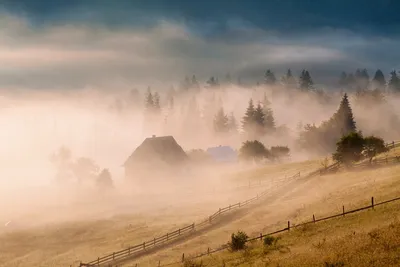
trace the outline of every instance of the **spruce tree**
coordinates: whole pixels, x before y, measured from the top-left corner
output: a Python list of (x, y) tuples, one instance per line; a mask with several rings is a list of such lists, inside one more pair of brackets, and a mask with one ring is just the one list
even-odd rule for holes
[(291, 69), (288, 69), (286, 75), (282, 77), (281, 82), (282, 80), (282, 84), (288, 87), (295, 87), (296, 85), (296, 81), (293, 75), (292, 74)]
[(256, 134), (259, 136), (261, 136), (265, 134), (265, 115), (264, 110), (261, 104), (259, 103), (254, 111), (254, 119)]
[(378, 69), (375, 74), (374, 78), (373, 79), (374, 84), (380, 89), (383, 89), (385, 87), (386, 83), (386, 82), (383, 72), (379, 69)]
[(270, 106), (271, 104), (266, 95), (266, 93), (264, 93), (264, 98), (262, 104), (264, 115), (264, 126), (267, 133), (269, 133), (275, 130), (275, 122), (273, 114), (273, 112)]
[(339, 130), (341, 135), (346, 135), (353, 132), (356, 132), (356, 124), (354, 119), (353, 114), (348, 98), (347, 94), (345, 93), (343, 97), (338, 110), (334, 115), (334, 119), (335, 127)]
[(193, 75), (191, 81), (191, 87), (195, 89), (199, 89), (200, 87), (200, 86), (195, 75)]
[(299, 86), (301, 90), (303, 90), (307, 91), (312, 89), (313, 87), (313, 82), (310, 74), (307, 70), (303, 70), (300, 76), (299, 81)]
[(276, 78), (273, 72), (269, 69), (268, 69), (265, 74), (265, 84), (268, 85), (275, 85), (276, 83)]
[(154, 104), (154, 100), (153, 95), (151, 91), (150, 87), (148, 87), (145, 100), (145, 104), (146, 110), (151, 111), (149, 110), (153, 110)]
[(255, 109), (252, 98), (251, 100), (250, 98), (249, 103), (242, 121), (242, 127), (244, 131), (248, 133), (252, 132), (252, 131), (254, 127), (254, 117)]
[(216, 115), (215, 115), (213, 123), (215, 132), (220, 133), (224, 133), (228, 132), (229, 128), (228, 127), (228, 118), (223, 109), (224, 108), (220, 108)]
[(155, 92), (153, 96), (153, 105), (154, 111), (158, 112), (159, 111), (161, 110), (160, 101), (160, 97), (158, 93), (159, 92)]
[(236, 119), (233, 113), (234, 112), (231, 112), (228, 118), (228, 126), (229, 132), (234, 133), (236, 133), (238, 131), (238, 127)]
[(389, 81), (388, 84), (389, 89), (396, 92), (400, 92), (400, 79), (398, 75), (397, 74), (396, 70), (394, 70), (390, 72), (390, 74), (391, 76)]

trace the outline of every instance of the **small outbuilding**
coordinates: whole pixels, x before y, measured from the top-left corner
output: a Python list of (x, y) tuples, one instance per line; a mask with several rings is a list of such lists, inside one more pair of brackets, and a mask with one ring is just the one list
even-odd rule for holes
[(172, 136), (164, 136), (158, 137), (154, 136), (150, 138), (146, 138), (140, 146), (135, 149), (135, 150), (124, 163), (125, 173), (125, 177), (128, 178), (137, 176), (138, 172), (156, 172), (160, 173), (178, 167), (187, 161), (188, 157), (182, 148)]
[(226, 162), (224, 163), (232, 162), (236, 162), (237, 160), (237, 154), (235, 150), (229, 146), (219, 146), (217, 147), (212, 147), (207, 149), (207, 152), (211, 157), (214, 161), (219, 162)]

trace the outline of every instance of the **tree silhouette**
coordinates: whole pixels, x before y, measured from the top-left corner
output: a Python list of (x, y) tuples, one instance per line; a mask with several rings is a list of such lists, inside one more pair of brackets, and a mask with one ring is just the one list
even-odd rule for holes
[(373, 80), (374, 85), (376, 85), (379, 89), (383, 89), (385, 87), (386, 83), (386, 81), (383, 73), (379, 68), (376, 72), (374, 77)]
[(396, 92), (400, 92), (400, 79), (398, 75), (397, 74), (396, 70), (392, 70), (390, 73), (391, 76), (389, 81), (388, 84), (389, 89)]
[(299, 86), (301, 90), (303, 90), (307, 91), (312, 89), (314, 84), (311, 77), (310, 72), (309, 74), (308, 70), (303, 70), (301, 73), (299, 80)]
[(229, 126), (228, 124), (229, 120), (223, 109), (224, 108), (220, 108), (216, 115), (215, 115), (213, 123), (215, 132), (220, 133), (225, 133), (229, 131)]
[(276, 83), (276, 78), (273, 72), (269, 69), (268, 69), (265, 74), (264, 78), (265, 80), (265, 84), (270, 85), (275, 85)]

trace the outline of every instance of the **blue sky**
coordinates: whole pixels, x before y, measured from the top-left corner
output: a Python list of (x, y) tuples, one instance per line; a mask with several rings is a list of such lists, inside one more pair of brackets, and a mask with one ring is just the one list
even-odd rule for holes
[(51, 87), (79, 87), (104, 84), (115, 82), (130, 83), (172, 82), (187, 74), (197, 73), (202, 79), (215, 74), (220, 76), (228, 72), (255, 80), (269, 67), (280, 75), (287, 68), (292, 68), (296, 74), (303, 68), (309, 68), (317, 83), (332, 83), (342, 70), (354, 71), (357, 67), (370, 69), (370, 76), (377, 67), (387, 73), (394, 68), (400, 68), (399, 42), (400, 38), (400, 1), (386, 0), (375, 1), (311, 0), (230, 1), (138, 0), (39, 0), (0, 0), (1, 19), (0, 46), (0, 60), (6, 63), (0, 69), (0, 86)]

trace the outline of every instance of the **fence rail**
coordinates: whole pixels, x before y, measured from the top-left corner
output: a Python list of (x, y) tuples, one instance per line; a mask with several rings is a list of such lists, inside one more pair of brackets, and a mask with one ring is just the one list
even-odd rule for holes
[[(99, 257), (95, 260), (85, 263), (81, 262), (79, 266), (82, 267), (109, 265), (116, 261), (128, 259), (132, 259), (140, 254), (144, 253), (149, 250), (154, 249), (169, 242), (176, 240), (183, 237), (188, 234), (201, 229), (203, 227), (212, 223), (217, 219), (226, 213), (230, 212), (237, 209), (245, 207), (257, 201), (264, 196), (270, 191), (266, 190), (254, 197), (245, 201), (236, 203), (220, 209), (206, 219), (197, 224), (193, 223), (184, 227), (164, 235), (139, 244), (134, 246), (131, 246), (127, 248), (102, 257)], [(300, 171), (294, 175), (286, 178), (292, 179), (300, 177)]]
[[(344, 206), (342, 206), (342, 212), (325, 217), (321, 218), (316, 218), (315, 214), (312, 215), (312, 220), (297, 224), (291, 225), (290, 221), (287, 222), (287, 226), (281, 229), (269, 233), (263, 234), (253, 237), (247, 239), (246, 242), (249, 242), (257, 240), (261, 240), (266, 237), (281, 233), (290, 231), (290, 229), (302, 227), (306, 225), (313, 224), (320, 222), (325, 221), (336, 218), (343, 217), (348, 214), (356, 213), (362, 211), (370, 209), (374, 209), (375, 207), (400, 200), (400, 197), (398, 197), (377, 203), (374, 202), (374, 197), (371, 197), (371, 204), (366, 206), (361, 207), (359, 208), (346, 211)], [(190, 256), (186, 258), (184, 253), (182, 254), (182, 258), (178, 261), (168, 263), (161, 265), (160, 262), (158, 266), (167, 266), (174, 265), (182, 263), (186, 259), (192, 260), (200, 258), (230, 248), (229, 244), (226, 243), (214, 249), (209, 248), (205, 251), (196, 255)]]
[[(148, 250), (153, 249), (166, 243), (180, 238), (187, 234), (195, 231), (202, 227), (210, 224), (215, 220), (224, 214), (233, 210), (244, 207), (258, 200), (269, 193), (268, 189), (257, 195), (257, 196), (242, 202), (237, 203), (220, 209), (206, 219), (197, 224), (193, 223), (177, 230), (164, 235), (142, 243), (113, 253), (102, 257), (98, 257), (97, 259), (87, 263), (80, 263), (79, 267), (90, 266), (98, 266), (106, 264), (110, 264), (116, 261), (131, 258)], [(371, 166), (394, 163), (400, 163), (400, 157), (389, 157), (382, 159), (376, 159), (371, 162), (366, 162), (353, 165), (352, 168), (363, 168)], [(326, 174), (338, 171), (340, 167), (340, 163), (334, 163), (326, 168), (318, 169), (315, 171), (309, 173), (304, 177), (313, 177), (313, 176)], [(339, 215), (334, 215), (326, 218), (316, 219), (314, 215), (312, 223), (313, 223), (337, 217), (342, 215), (359, 211), (371, 207), (369, 206), (360, 209), (346, 212)], [(389, 149), (393, 149), (400, 146), (400, 141), (394, 141), (385, 145)], [(290, 223), (287, 228), (272, 233), (266, 234), (269, 235), (279, 233), (290, 229)], [(225, 245), (216, 250), (210, 251), (209, 249), (205, 255), (218, 251), (222, 249), (226, 249)], [(292, 179), (300, 177), (300, 172), (292, 176), (284, 178)], [(375, 205), (379, 205), (393, 201), (394, 200), (388, 200), (390, 201), (383, 202)], [(253, 186), (249, 182), (249, 187)], [(257, 185), (261, 185), (260, 181)], [(291, 226), (295, 228), (299, 226)], [(312, 222), (302, 223), (307, 224)], [(260, 238), (259, 236), (254, 239)]]

